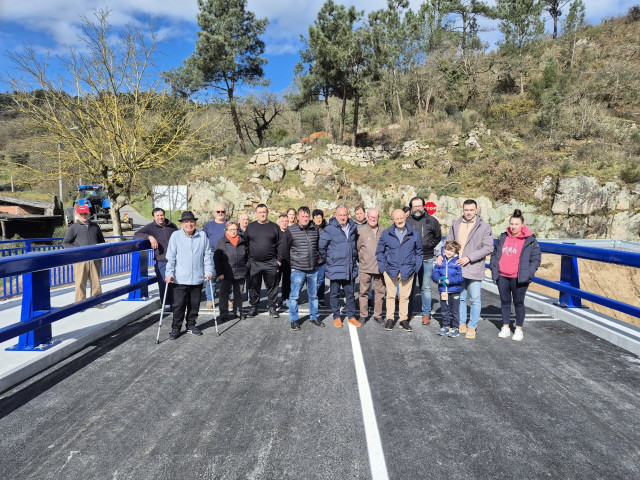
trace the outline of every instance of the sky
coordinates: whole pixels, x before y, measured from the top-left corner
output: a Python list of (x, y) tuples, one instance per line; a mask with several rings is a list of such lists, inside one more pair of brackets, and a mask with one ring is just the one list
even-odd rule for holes
[[(197, 0), (0, 0), (0, 72), (11, 72), (11, 64), (5, 53), (20, 51), (25, 45), (30, 44), (43, 54), (65, 55), (69, 48), (77, 47), (81, 15), (90, 17), (95, 10), (108, 8), (111, 12), (110, 21), (115, 27), (129, 23), (147, 24), (151, 19), (163, 41), (161, 49), (163, 53), (158, 62), (161, 69), (166, 70), (177, 67), (193, 52), (198, 28), (196, 20), (198, 9)], [(308, 26), (312, 23), (325, 0), (248, 0), (248, 9), (254, 12), (258, 18), (268, 17), (269, 24), (263, 37), (266, 47), (265, 55), (268, 59), (264, 75), (271, 80), (269, 91), (283, 93), (292, 83), (293, 67), (299, 59), (299, 52), (301, 48), (300, 35), (307, 35)], [(603, 18), (622, 15), (639, 0), (583, 0), (586, 6), (587, 21), (591, 24), (599, 24)], [(335, 1), (368, 12), (386, 7), (386, 0), (359, 0)], [(486, 26), (491, 30), (483, 34), (483, 39), (493, 45), (500, 36), (496, 22)], [(410, 0), (411, 7), (416, 11), (423, 0)], [(551, 19), (545, 14), (547, 31), (553, 28)], [(0, 91), (6, 91), (6, 85), (0, 85)]]

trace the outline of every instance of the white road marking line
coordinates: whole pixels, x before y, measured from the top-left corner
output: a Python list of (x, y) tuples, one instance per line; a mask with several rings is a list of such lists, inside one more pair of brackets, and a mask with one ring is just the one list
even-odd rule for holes
[(368, 379), (358, 336), (356, 327), (349, 323), (349, 329), (356, 372), (366, 437), (371, 471), (371, 478), (374, 480), (388, 480), (388, 474), (375, 414)]

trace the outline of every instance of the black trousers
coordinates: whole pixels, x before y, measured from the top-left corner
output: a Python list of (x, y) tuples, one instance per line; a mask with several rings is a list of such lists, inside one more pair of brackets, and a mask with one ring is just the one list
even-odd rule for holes
[(442, 316), (442, 327), (459, 328), (460, 322), (460, 316), (459, 312), (460, 306), (460, 293), (449, 293), (447, 301), (440, 299), (441, 312)]
[(515, 309), (516, 326), (522, 327), (524, 322), (526, 309), (524, 302), (529, 283), (519, 283), (516, 278), (510, 278), (499, 276), (497, 280), (497, 284), (499, 291), (501, 303), (501, 309), (503, 325), (509, 325), (510, 321), (512, 298)]
[(289, 263), (283, 262), (279, 269), (278, 274), (278, 284), (282, 283), (281, 292), (281, 300), (283, 301), (289, 299), (291, 288), (291, 268)]
[(230, 280), (224, 279), (219, 281), (220, 285), (220, 297), (219, 308), (221, 316), (228, 316), (228, 303), (231, 291), (233, 288), (233, 310), (239, 313), (240, 315), (242, 306), (242, 297), (241, 288), (246, 279), (240, 279)]
[(265, 262), (259, 262), (252, 260), (250, 262), (250, 282), (249, 301), (251, 308), (257, 308), (260, 300), (260, 293), (263, 279), (267, 291), (269, 308), (276, 308), (278, 289), (278, 265), (276, 260)]
[(172, 329), (181, 329), (186, 310), (186, 327), (188, 329), (196, 325), (196, 320), (198, 316), (200, 304), (200, 297), (202, 288), (202, 284), (194, 285), (183, 285), (173, 283), (174, 302), (173, 307), (173, 316)]

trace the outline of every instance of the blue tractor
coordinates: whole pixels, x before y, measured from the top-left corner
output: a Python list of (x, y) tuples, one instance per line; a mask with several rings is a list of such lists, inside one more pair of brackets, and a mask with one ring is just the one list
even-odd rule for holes
[[(107, 230), (113, 228), (111, 220), (110, 211), (111, 205), (106, 191), (103, 185), (80, 185), (77, 190), (77, 194), (74, 199), (72, 207), (65, 207), (65, 218), (68, 226), (74, 222), (74, 210), (77, 205), (85, 205), (89, 207), (91, 212), (91, 220), (99, 224), (101, 228)], [(126, 219), (122, 224), (122, 228), (133, 228), (131, 219)], [(72, 196), (71, 191), (68, 195)]]

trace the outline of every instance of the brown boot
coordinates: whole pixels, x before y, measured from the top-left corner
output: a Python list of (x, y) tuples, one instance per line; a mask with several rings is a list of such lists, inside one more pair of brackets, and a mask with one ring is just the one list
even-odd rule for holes
[(476, 337), (476, 328), (472, 327), (468, 327), (465, 338), (468, 339), (475, 339)]
[(465, 334), (467, 331), (467, 324), (465, 323), (461, 323), (459, 326), (459, 333), (461, 334)]
[(334, 323), (335, 327), (339, 328), (343, 327), (343, 324), (341, 318), (337, 317), (338, 318), (334, 318)]
[(428, 315), (423, 315), (422, 318), (422, 324), (425, 325), (429, 325), (430, 323), (430, 316)]
[(213, 308), (213, 302), (211, 302), (207, 301), (205, 307), (205, 309), (212, 310)]
[(355, 318), (350, 318), (348, 321), (348, 322), (356, 327), (360, 327), (363, 325)]

